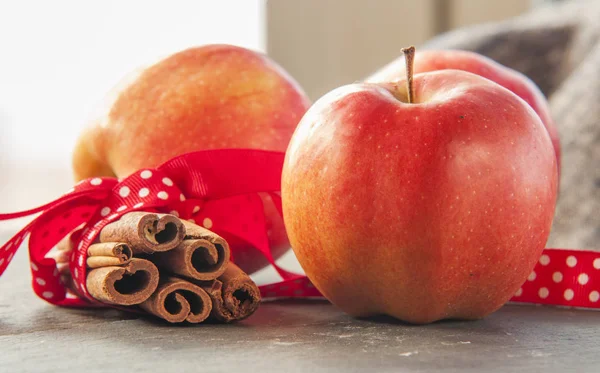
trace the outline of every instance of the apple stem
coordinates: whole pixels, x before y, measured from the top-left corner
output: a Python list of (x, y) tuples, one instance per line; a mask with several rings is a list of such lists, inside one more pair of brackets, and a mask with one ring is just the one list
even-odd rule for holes
[(408, 102), (413, 104), (415, 93), (414, 94), (413, 78), (414, 69), (413, 68), (414, 64), (415, 46), (411, 46), (407, 48), (403, 48), (400, 50), (404, 53), (406, 65), (407, 84), (408, 98)]

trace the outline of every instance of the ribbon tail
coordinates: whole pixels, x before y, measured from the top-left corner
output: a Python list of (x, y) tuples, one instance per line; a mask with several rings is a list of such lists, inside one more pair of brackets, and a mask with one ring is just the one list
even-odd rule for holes
[(2, 275), (12, 260), (16, 252), (27, 237), (30, 232), (34, 222), (31, 222), (16, 234), (7, 242), (0, 248), (0, 276)]
[(38, 207), (27, 210), (19, 211), (20, 212), (4, 213), (0, 214), (0, 221), (5, 220), (10, 220), (23, 217), (32, 215), (40, 212), (45, 211), (55, 206), (70, 200), (76, 199), (83, 196), (87, 196), (98, 193), (94, 190), (87, 190), (79, 192), (74, 192), (64, 195), (58, 199), (51, 202)]
[[(220, 231), (237, 238), (247, 243), (248, 245), (253, 247), (261, 253), (275, 269), (282, 278), (286, 280), (299, 278), (301, 275), (285, 270), (276, 263), (273, 256), (266, 231), (266, 222), (263, 203), (262, 200), (258, 194), (250, 194), (243, 198), (244, 206), (240, 208), (234, 217), (232, 216), (230, 220), (219, 226), (215, 226), (216, 232)], [(205, 211), (210, 213), (212, 207), (207, 204)], [(223, 206), (224, 210), (227, 207)]]
[(280, 195), (276, 193), (272, 192), (268, 193), (272, 200), (279, 214), (282, 218), (283, 219), (282, 200)]
[(289, 279), (276, 283), (260, 286), (261, 295), (264, 299), (279, 298), (324, 298), (322, 294), (320, 293), (306, 276), (300, 276), (294, 279)]
[[(98, 201), (89, 195), (98, 193), (87, 191), (82, 193), (73, 193), (41, 207), (23, 212), (11, 214), (2, 214), (3, 217), (25, 216), (28, 212), (37, 211), (45, 207), (46, 209), (15, 235), (0, 249), (0, 275), (4, 272), (8, 264), (12, 259), (16, 251), (29, 235), (29, 251), (33, 290), (39, 297), (53, 304), (64, 304), (67, 293), (65, 285), (61, 281), (55, 259), (45, 257), (47, 253), (63, 238), (84, 222), (98, 207)], [(65, 304), (81, 305), (81, 299), (72, 298)]]
[(596, 309), (600, 309), (600, 278), (598, 274), (600, 269), (600, 252), (587, 250), (553, 249), (547, 248), (543, 252), (535, 267), (525, 282), (510, 300), (510, 302), (553, 305)]
[(259, 242), (251, 238), (257, 238), (255, 237), (249, 238), (246, 234), (236, 229), (222, 229), (222, 231), (230, 235), (235, 236), (239, 239), (246, 242), (250, 244), (260, 252), (274, 268), (281, 277), (285, 280), (292, 280), (297, 278), (302, 277), (302, 275), (291, 272), (284, 269), (277, 264), (272, 255), (269, 243), (265, 233), (264, 238), (264, 242), (262, 236)]

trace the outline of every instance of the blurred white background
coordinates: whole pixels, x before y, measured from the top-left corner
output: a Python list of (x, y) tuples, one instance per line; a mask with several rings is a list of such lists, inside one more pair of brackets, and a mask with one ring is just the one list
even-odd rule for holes
[(70, 156), (75, 139), (106, 92), (131, 70), (188, 47), (210, 43), (231, 43), (261, 51), (265, 50), (264, 23), (264, 1), (248, 0), (145, 1), (141, 0), (121, 1), (114, 0), (92, 1), (63, 0), (45, 1), (7, 1), (0, 1), (0, 210), (4, 212), (31, 207), (43, 203), (69, 189), (71, 185)]

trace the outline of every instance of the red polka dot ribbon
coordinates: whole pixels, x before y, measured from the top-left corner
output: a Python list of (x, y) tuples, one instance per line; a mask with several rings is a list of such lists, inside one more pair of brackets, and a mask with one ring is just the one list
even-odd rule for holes
[[(263, 202), (258, 193), (268, 193), (281, 215), (280, 180), (284, 157), (284, 153), (242, 149), (223, 149), (190, 153), (172, 159), (159, 167), (139, 170), (122, 181), (112, 178), (93, 178), (80, 182), (70, 191), (56, 200), (43, 206), (25, 211), (0, 215), (0, 221), (42, 213), (0, 248), (0, 275), (4, 272), (20, 245), (28, 237), (33, 289), (38, 296), (53, 304), (64, 306), (100, 306), (89, 295), (85, 286), (87, 249), (105, 225), (120, 218), (123, 214), (138, 210), (175, 214), (183, 219), (192, 219), (238, 245), (231, 244), (232, 259), (239, 250), (252, 247), (272, 264), (284, 281), (278, 289), (268, 289), (269, 295), (284, 296), (298, 295), (300, 283), (307, 289), (303, 295), (319, 294), (303, 277), (280, 268), (274, 261), (269, 244), (265, 221)], [(47, 255), (63, 237), (75, 230), (71, 237), (75, 248), (70, 259), (69, 268), (76, 286), (83, 297), (73, 297), (61, 281), (56, 261)], [(267, 291), (263, 286), (262, 291), (265, 296)], [(286, 287), (287, 281), (293, 284)]]
[(510, 301), (517, 302), (587, 308), (600, 308), (600, 252), (579, 250), (551, 249), (545, 249), (534, 269), (530, 274), (527, 280), (516, 293)]
[[(226, 238), (246, 247), (253, 247), (271, 263), (282, 278), (280, 282), (260, 286), (263, 298), (306, 298), (322, 296), (306, 277), (289, 272), (277, 266), (271, 253), (265, 223), (264, 207), (258, 193), (268, 193), (281, 215), (280, 180), (285, 153), (242, 149), (222, 149), (190, 153), (175, 158), (158, 167), (140, 170), (121, 181), (111, 178), (94, 178), (82, 181), (66, 194), (54, 201), (40, 207), (25, 211), (0, 215), (0, 221), (41, 213), (0, 248), (0, 275), (4, 272), (19, 247), (28, 238), (33, 289), (38, 296), (55, 305), (81, 307), (100, 305), (89, 296), (85, 285), (87, 249), (105, 225), (120, 218), (123, 214), (137, 210), (170, 213), (185, 219), (192, 219)], [(546, 249), (530, 276), (510, 301), (517, 302), (589, 308), (600, 308), (600, 252), (578, 250)], [(47, 255), (61, 239), (74, 230), (72, 240), (76, 248), (70, 258), (69, 269), (82, 298), (72, 296), (61, 281), (56, 261)], [(242, 246), (231, 245), (232, 259)]]

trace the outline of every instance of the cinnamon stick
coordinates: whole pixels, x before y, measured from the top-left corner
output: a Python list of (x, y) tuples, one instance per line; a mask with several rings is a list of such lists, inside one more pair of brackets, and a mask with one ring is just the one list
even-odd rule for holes
[(139, 253), (150, 253), (167, 251), (173, 249), (183, 240), (185, 233), (185, 228), (181, 221), (175, 216), (167, 214), (157, 214), (141, 212), (132, 212), (122, 216), (119, 220), (109, 224), (103, 228), (100, 234), (100, 242), (123, 242), (128, 244), (131, 248), (134, 254)]
[(186, 231), (185, 238), (175, 249), (165, 252), (155, 253), (152, 258), (153, 262), (160, 268), (176, 274), (197, 280), (207, 281), (215, 279), (225, 272), (230, 259), (230, 249), (228, 243), (221, 237), (209, 230), (187, 221), (182, 221)]
[[(207, 319), (225, 323), (245, 319), (255, 312), (261, 301), (259, 289), (248, 275), (230, 261), (230, 248), (225, 240), (213, 232), (190, 222), (181, 220), (172, 215), (136, 212), (125, 215), (119, 220), (104, 227), (99, 236), (99, 241), (88, 248), (87, 264), (90, 269), (87, 274), (86, 285), (91, 296), (101, 302), (124, 306), (138, 305), (146, 311), (171, 323), (187, 322), (199, 323)], [(57, 262), (62, 263), (61, 278), (72, 282), (68, 268), (69, 254), (72, 249), (72, 243), (68, 235), (57, 247)], [(131, 258), (138, 254), (150, 259)], [(159, 268), (163, 275), (159, 279)]]
[(157, 288), (159, 277), (158, 268), (148, 260), (133, 258), (126, 266), (111, 266), (92, 269), (87, 273), (86, 284), (87, 290), (93, 298), (102, 302), (119, 305), (132, 305), (141, 303), (148, 299)]
[(166, 277), (161, 280), (157, 290), (152, 295), (149, 299), (140, 304), (140, 307), (150, 313), (172, 323), (176, 323), (186, 321), (192, 323), (199, 323), (207, 319), (211, 313), (212, 307), (211, 299), (205, 290), (185, 280), (174, 277)]
[(217, 279), (201, 285), (211, 298), (213, 303), (211, 314), (211, 319), (227, 323), (245, 319), (255, 312), (259, 305), (261, 300), (259, 289), (247, 274), (234, 264), (230, 262), (227, 267), (226, 271)]
[(86, 263), (89, 268), (96, 268), (110, 266), (115, 266), (127, 264), (132, 259), (132, 250), (127, 244), (115, 242), (101, 242), (89, 246), (88, 251), (88, 257)]

